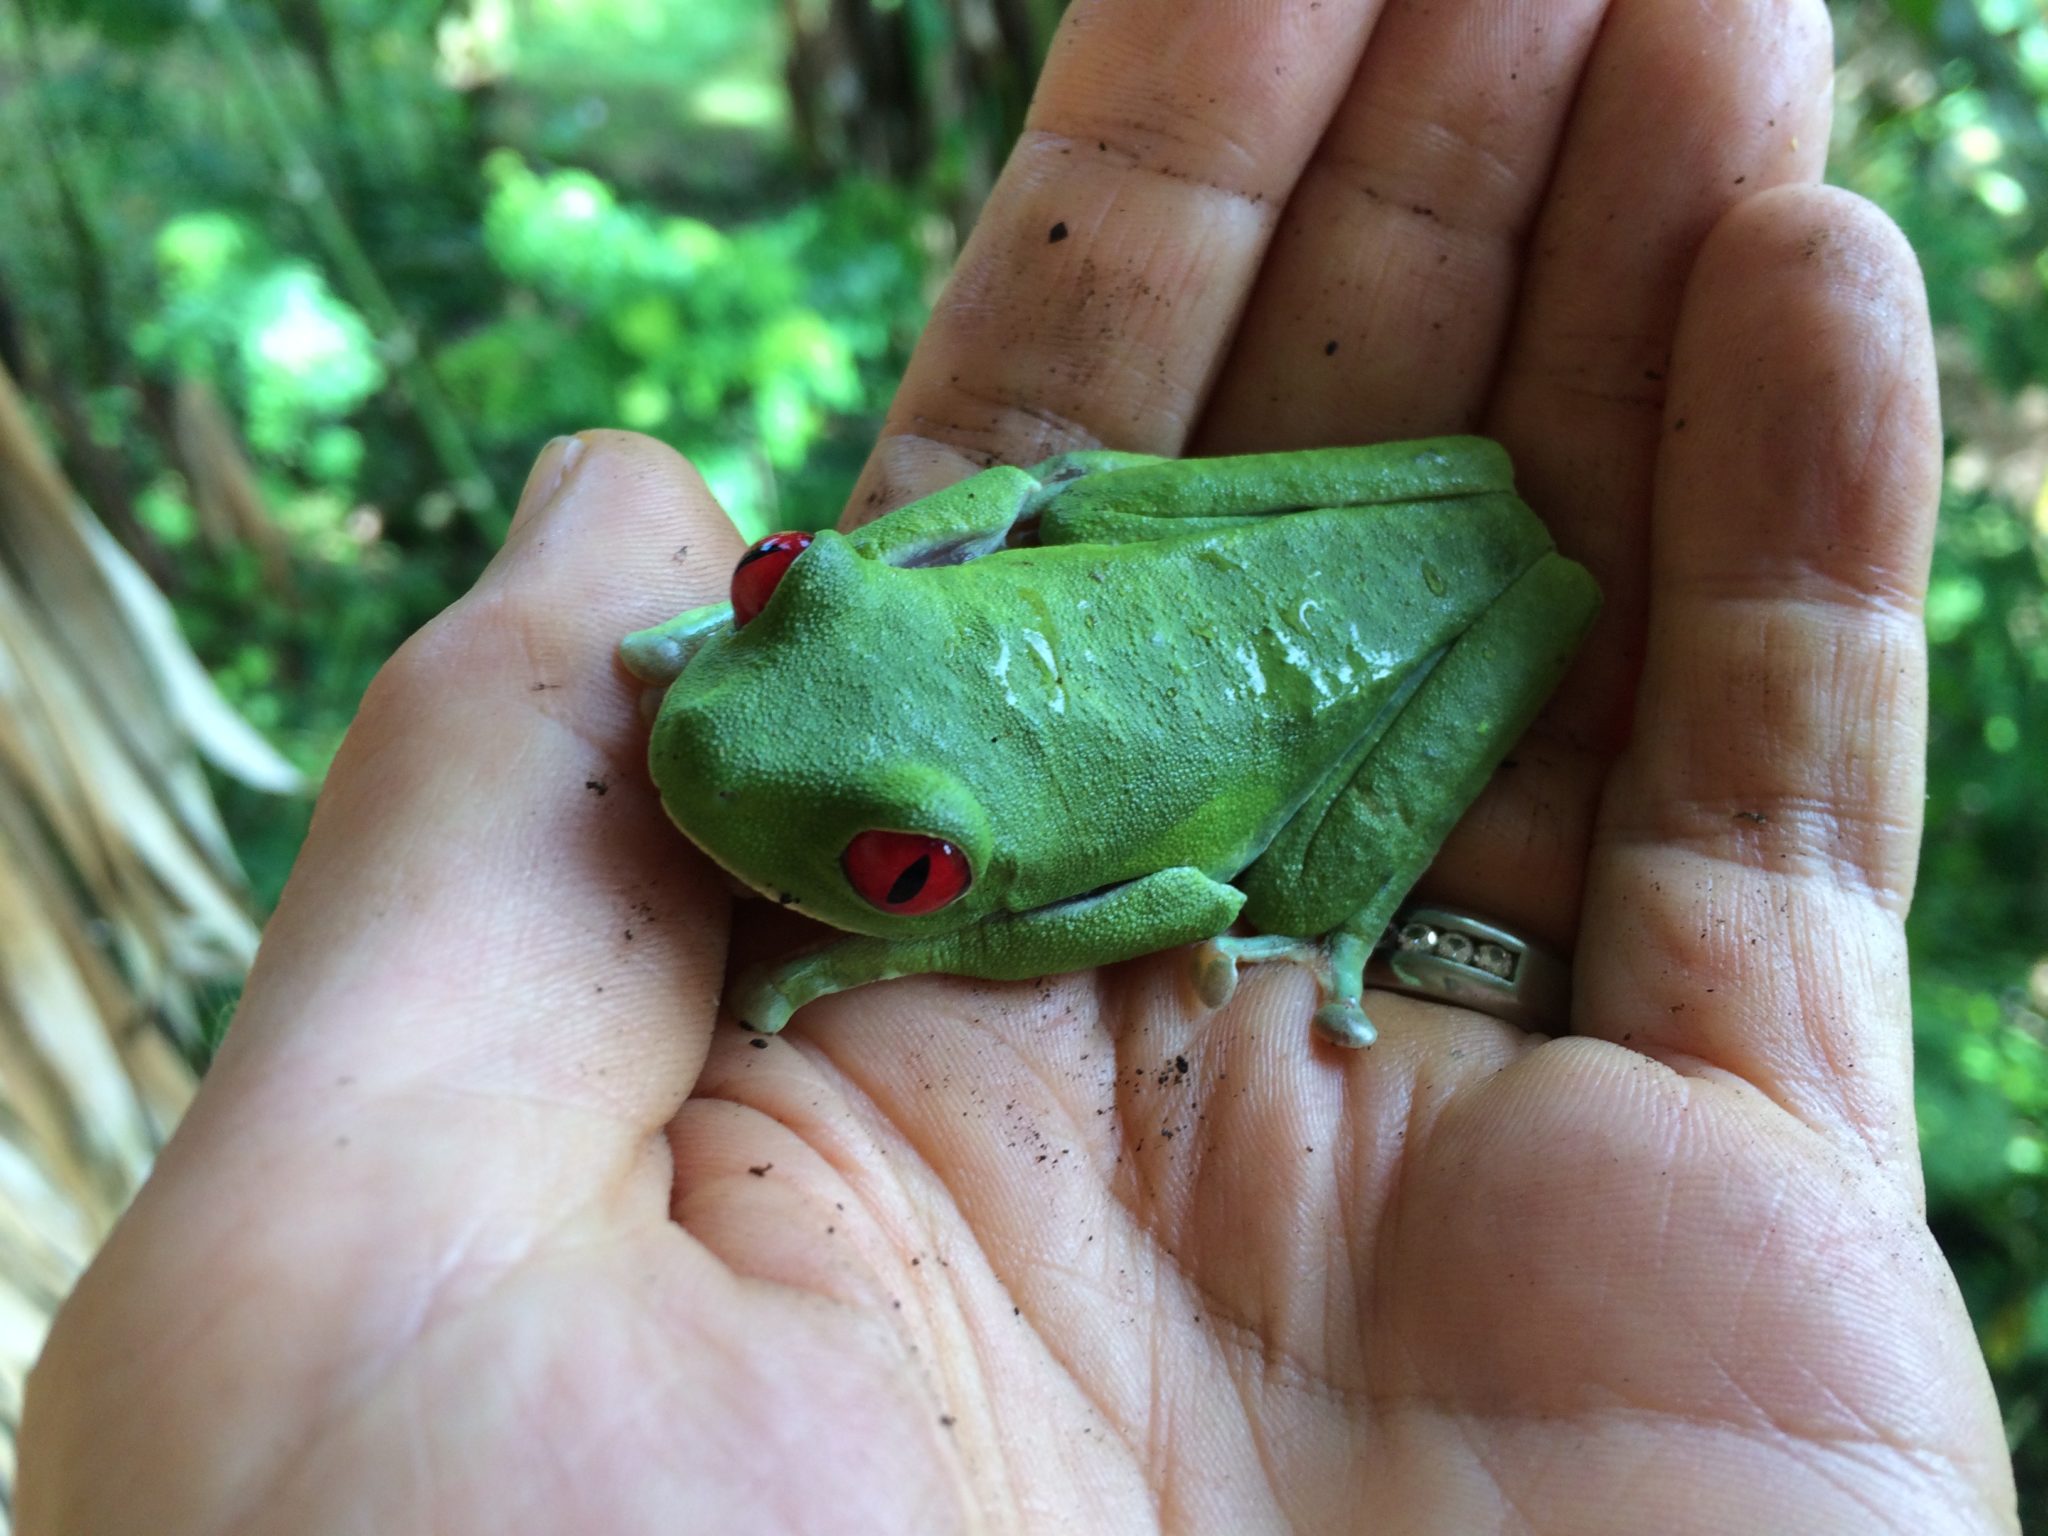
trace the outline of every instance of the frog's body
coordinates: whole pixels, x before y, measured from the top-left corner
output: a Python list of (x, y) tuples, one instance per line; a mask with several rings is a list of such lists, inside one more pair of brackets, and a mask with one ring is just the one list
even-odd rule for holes
[[(1352, 976), (1397, 903), (1553, 685), (1597, 603), (1589, 577), (1556, 554), (1542, 525), (1514, 495), (1505, 455), (1475, 439), (1184, 463), (1085, 453), (1027, 471), (995, 469), (846, 536), (823, 534), (789, 567), (758, 617), (736, 631), (723, 604), (629, 639), (626, 653), (642, 676), (671, 684), (654, 729), (653, 772), (676, 824), (748, 885), (858, 935), (743, 987), (737, 1009), (756, 1028), (775, 1028), (808, 997), (886, 975), (933, 969), (1004, 978), (1075, 968), (1221, 934), (1239, 917), (1268, 935), (1339, 935), (1319, 1024), (1336, 1037), (1369, 1038)], [(850, 884), (841, 856), (864, 829), (919, 833), (958, 849), (971, 878), (956, 900), (921, 915), (880, 909)]]

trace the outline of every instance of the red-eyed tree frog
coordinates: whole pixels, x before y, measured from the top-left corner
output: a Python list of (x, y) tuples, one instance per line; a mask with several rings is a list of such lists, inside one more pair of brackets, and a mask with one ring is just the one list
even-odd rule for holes
[(985, 471), (846, 534), (776, 535), (750, 548), (733, 575), (732, 598), (627, 637), (622, 654), (635, 675), (666, 690), (652, 730), (651, 773), (675, 825), (738, 881), (849, 936), (739, 979), (727, 1007), (748, 1028), (771, 1033), (813, 998), (918, 972), (1018, 980), (1196, 943), (1195, 991), (1213, 1006), (1228, 997), (1240, 960), (1285, 956), (1310, 963), (1322, 988), (1315, 1029), (1338, 1044), (1368, 1045), (1375, 1033), (1361, 1006), (1364, 964), (1397, 905), (1561, 677), (1599, 604), (1596, 586), (1514, 493), (1508, 456), (1483, 438), (1441, 440), (1190, 461), (1099, 451)]

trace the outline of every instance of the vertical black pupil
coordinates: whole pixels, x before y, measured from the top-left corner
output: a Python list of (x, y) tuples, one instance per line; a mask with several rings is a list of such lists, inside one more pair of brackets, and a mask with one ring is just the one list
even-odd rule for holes
[(922, 854), (899, 873), (886, 895), (886, 904), (899, 905), (908, 902), (919, 894), (929, 878), (931, 866), (930, 854)]

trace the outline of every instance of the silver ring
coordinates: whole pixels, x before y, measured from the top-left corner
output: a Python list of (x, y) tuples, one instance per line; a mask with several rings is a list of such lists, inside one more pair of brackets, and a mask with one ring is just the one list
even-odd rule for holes
[(1571, 972), (1568, 961), (1551, 951), (1473, 914), (1418, 905), (1398, 911), (1369, 962), (1366, 982), (1382, 989), (1471, 1008), (1523, 1028), (1555, 1033), (1564, 1029), (1570, 1014)]

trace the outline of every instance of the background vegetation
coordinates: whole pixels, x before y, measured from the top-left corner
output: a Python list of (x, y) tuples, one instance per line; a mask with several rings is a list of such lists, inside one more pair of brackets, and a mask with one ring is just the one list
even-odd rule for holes
[[(166, 591), (218, 687), (315, 781), (377, 664), (479, 568), (537, 445), (555, 432), (609, 422), (658, 434), (696, 458), (744, 528), (816, 522), (836, 512), (937, 283), (1013, 133), (1060, 0), (128, 0), (6, 0), (0, 7), (0, 356), (87, 502)], [(1838, 0), (1842, 73), (1833, 177), (1884, 204), (1920, 250), (1940, 331), (1950, 456), (1930, 609), (1935, 712), (1927, 846), (1913, 927), (1922, 1119), (1933, 1224), (1961, 1278), (1998, 1380), (2032, 1522), (2048, 1521), (2048, 811), (2048, 64), (2048, 26), (2034, 0)], [(259, 911), (275, 898), (304, 827), (308, 800), (216, 784)]]

